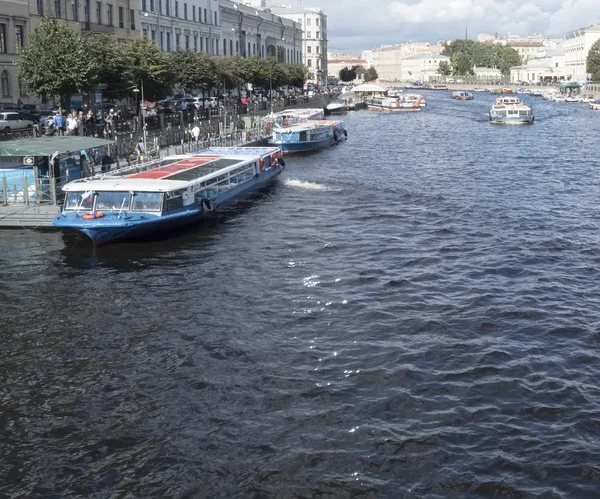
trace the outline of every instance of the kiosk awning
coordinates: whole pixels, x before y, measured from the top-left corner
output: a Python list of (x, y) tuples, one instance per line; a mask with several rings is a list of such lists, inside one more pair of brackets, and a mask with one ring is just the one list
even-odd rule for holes
[(116, 144), (115, 141), (91, 137), (69, 136), (55, 136), (51, 137), (46, 137), (0, 142), (0, 156), (51, 156), (56, 153), (61, 154), (65, 153), (91, 149), (97, 147)]

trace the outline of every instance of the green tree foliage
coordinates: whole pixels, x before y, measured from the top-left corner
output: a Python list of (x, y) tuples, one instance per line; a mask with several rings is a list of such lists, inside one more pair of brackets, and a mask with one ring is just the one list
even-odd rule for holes
[(339, 77), (341, 81), (346, 82), (354, 81), (357, 77), (356, 72), (352, 69), (351, 69), (346, 66), (346, 67), (342, 68), (339, 73)]
[(94, 88), (101, 84), (106, 85), (107, 90), (104, 92), (112, 98), (122, 98), (131, 93), (126, 77), (127, 66), (121, 48), (115, 37), (109, 35), (95, 34), (84, 38), (87, 49), (90, 54), (97, 65), (95, 79), (92, 83)]
[(307, 80), (308, 79), (309, 71), (305, 65), (301, 64), (290, 64), (286, 66), (287, 74), (287, 84), (291, 85), (295, 87), (302, 88)]
[(378, 74), (375, 68), (371, 67), (366, 71), (365, 76), (365, 81), (367, 82), (374, 81), (378, 79)]
[(215, 60), (206, 54), (195, 52), (188, 50), (179, 50), (170, 55), (168, 61), (169, 73), (173, 80), (182, 86), (185, 92), (190, 92), (197, 89), (208, 90), (217, 84), (217, 68)]
[(470, 55), (468, 53), (460, 51), (461, 52), (454, 52), (452, 56), (452, 71), (454, 75), (472, 75), (473, 73), (471, 59)]
[(508, 45), (481, 43), (470, 40), (455, 40), (450, 43), (445, 45), (442, 54), (451, 57), (452, 63), (452, 70), (454, 75), (472, 75), (474, 66), (499, 68), (504, 76), (510, 75), (510, 68), (522, 64), (522, 60), (517, 51)]
[(244, 81), (244, 75), (242, 69), (241, 58), (238, 56), (220, 56), (214, 58), (217, 83), (219, 85), (224, 85), (224, 89), (234, 89), (241, 85)]
[(438, 66), (438, 73), (442, 76), (448, 76), (450, 75), (452, 71), (450, 65), (447, 61), (441, 61)]
[(596, 84), (600, 79), (600, 39), (593, 44), (588, 53), (586, 63), (586, 72), (591, 74), (592, 79)]
[(70, 29), (65, 21), (50, 17), (44, 17), (29, 36), (29, 43), (27, 47), (21, 50), (20, 57), (18, 61), (20, 78), (32, 92), (41, 97), (50, 98), (60, 98), (61, 106), (67, 108), (70, 94), (91, 91), (100, 73), (99, 65), (89, 50), (83, 37)]
[(122, 54), (127, 68), (124, 77), (129, 87), (140, 85), (143, 82), (144, 87), (145, 99), (152, 100), (165, 96), (169, 87), (174, 81), (174, 76), (170, 72), (167, 58), (152, 41), (142, 38), (129, 38), (126, 43), (121, 45)]

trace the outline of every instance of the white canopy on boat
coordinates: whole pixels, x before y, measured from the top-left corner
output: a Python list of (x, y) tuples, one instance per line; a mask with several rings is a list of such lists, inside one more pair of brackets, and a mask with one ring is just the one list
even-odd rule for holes
[(352, 92), (359, 93), (383, 93), (387, 91), (387, 88), (381, 85), (376, 84), (372, 83), (366, 83), (361, 85), (357, 86), (352, 89)]

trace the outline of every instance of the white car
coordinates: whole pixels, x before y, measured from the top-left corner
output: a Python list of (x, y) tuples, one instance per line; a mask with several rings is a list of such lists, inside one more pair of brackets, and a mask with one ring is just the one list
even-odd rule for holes
[(16, 130), (32, 129), (35, 123), (33, 121), (21, 118), (20, 114), (17, 112), (0, 112), (0, 132), (8, 132)]

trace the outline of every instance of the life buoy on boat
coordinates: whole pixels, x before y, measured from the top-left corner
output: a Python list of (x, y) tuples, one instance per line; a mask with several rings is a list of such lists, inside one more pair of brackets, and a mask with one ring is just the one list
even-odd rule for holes
[(102, 218), (104, 215), (104, 213), (99, 211), (97, 212), (87, 212), (83, 213), (82, 218), (86, 220), (89, 220), (98, 218)]
[(212, 212), (214, 208), (211, 202), (208, 198), (202, 198), (201, 203), (202, 208), (204, 213)]

